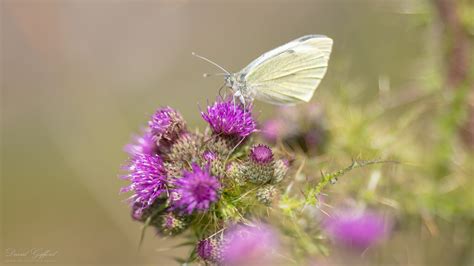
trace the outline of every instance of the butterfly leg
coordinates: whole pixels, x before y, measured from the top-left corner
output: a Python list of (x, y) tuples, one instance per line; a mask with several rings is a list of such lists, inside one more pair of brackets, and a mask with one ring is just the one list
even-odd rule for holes
[(245, 104), (245, 98), (242, 94), (241, 96), (240, 94), (239, 99), (242, 104), (244, 108), (245, 111), (246, 102)]
[(234, 112), (236, 109), (236, 100), (237, 96), (235, 93), (233, 96), (233, 102)]
[(244, 123), (246, 123), (246, 105), (245, 98), (240, 92), (239, 99), (243, 107), (244, 115)]
[[(244, 118), (247, 116), (245, 116), (246, 112), (246, 103), (245, 98), (241, 91), (239, 90), (238, 90), (234, 93), (233, 97), (234, 109), (235, 111), (236, 105), (236, 100), (234, 99), (238, 98), (243, 107), (244, 113)], [(244, 119), (244, 124), (246, 122)]]
[(241, 104), (245, 106), (245, 98), (241, 91), (240, 92), (239, 90), (235, 92), (233, 96), (234, 100), (234, 104), (235, 102), (235, 98), (238, 98), (241, 103)]

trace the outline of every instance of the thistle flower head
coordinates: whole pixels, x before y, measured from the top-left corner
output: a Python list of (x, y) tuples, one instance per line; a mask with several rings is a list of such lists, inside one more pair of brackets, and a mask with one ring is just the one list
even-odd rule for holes
[(208, 169), (202, 169), (196, 164), (192, 164), (192, 171), (184, 171), (183, 176), (175, 180), (174, 185), (175, 187), (174, 192), (179, 195), (179, 199), (172, 202), (172, 206), (183, 211), (189, 215), (195, 211), (207, 211), (212, 203), (217, 201), (219, 196), (218, 191), (220, 188), (220, 184), (216, 177), (211, 176)]
[(224, 239), (226, 244), (223, 250), (223, 261), (225, 265), (244, 265), (262, 263), (266, 265), (271, 259), (270, 255), (274, 250), (278, 248), (278, 239), (274, 231), (269, 226), (259, 223), (254, 226), (235, 225), (224, 234)]
[(186, 229), (188, 224), (185, 219), (177, 216), (174, 213), (170, 212), (161, 216), (156, 220), (154, 224), (155, 226), (161, 234), (168, 235), (176, 235), (182, 232)]
[(259, 145), (254, 145), (251, 149), (250, 153), (250, 157), (253, 162), (259, 164), (267, 164), (273, 161), (273, 153), (271, 149), (266, 145), (262, 144), (257, 144)]
[(187, 133), (183, 133), (176, 139), (173, 144), (169, 149), (169, 151), (162, 156), (169, 161), (174, 163), (185, 162), (193, 161), (198, 155), (201, 144), (201, 136), (197, 134)]
[(245, 185), (245, 177), (243, 173), (244, 173), (245, 170), (246, 169), (241, 167), (241, 163), (236, 162), (238, 161), (235, 161), (228, 163), (226, 167), (226, 171), (227, 177), (228, 177), (234, 181), (234, 182), (240, 186), (241, 186)]
[(206, 151), (202, 153), (201, 158), (202, 162), (208, 166), (211, 174), (215, 176), (224, 176), (226, 172), (225, 171), (224, 158), (223, 160), (222, 156), (215, 152), (208, 150), (206, 150)]
[(151, 130), (151, 133), (157, 137), (156, 141), (161, 142), (159, 141), (171, 142), (177, 138), (182, 132), (186, 131), (186, 125), (184, 120), (182, 116), (175, 110), (169, 107), (165, 107), (157, 110), (152, 117), (148, 124)]
[(252, 117), (250, 108), (245, 109), (239, 104), (232, 101), (232, 98), (224, 101), (218, 101), (212, 105), (207, 107), (207, 112), (201, 112), (201, 115), (205, 121), (209, 124), (212, 130), (215, 134), (220, 134), (230, 136), (246, 137), (256, 130), (256, 123)]
[(249, 159), (244, 166), (242, 171), (244, 176), (251, 182), (257, 184), (261, 184), (271, 180), (274, 176), (274, 168), (273, 153), (271, 149), (265, 145), (259, 144), (254, 146), (250, 149)]
[(278, 183), (282, 181), (286, 175), (288, 171), (289, 167), (289, 163), (288, 160), (284, 159), (280, 159), (275, 161), (274, 177), (272, 181), (272, 183)]
[(151, 155), (156, 153), (157, 151), (157, 145), (152, 133), (148, 130), (144, 130), (143, 134), (141, 135), (134, 135), (132, 139), (132, 142), (128, 144), (124, 147), (124, 150), (132, 157), (136, 156), (137, 155)]
[(214, 237), (210, 238), (204, 239), (200, 241), (199, 242), (197, 246), (197, 253), (199, 257), (205, 261), (217, 263), (221, 261), (222, 259), (222, 245), (220, 240)]
[(266, 185), (264, 186), (259, 188), (256, 193), (257, 200), (261, 203), (268, 206), (272, 204), (277, 197), (278, 197), (279, 193), (278, 189), (273, 185)]
[(325, 226), (325, 230), (330, 237), (337, 243), (354, 248), (364, 249), (379, 242), (387, 236), (390, 230), (391, 222), (385, 219), (381, 216), (373, 212), (367, 211), (344, 210), (339, 213), (326, 221)]
[(132, 181), (130, 185), (121, 189), (121, 192), (133, 191), (133, 194), (130, 198), (133, 207), (135, 208), (133, 216), (137, 217), (147, 208), (152, 205), (159, 196), (166, 191), (167, 181), (162, 159), (159, 155), (148, 155), (145, 154), (141, 155), (137, 155), (131, 159), (128, 169), (129, 173), (122, 178)]
[(233, 141), (225, 138), (215, 137), (211, 137), (211, 139), (207, 142), (206, 146), (208, 150), (208, 151), (212, 152), (217, 155), (226, 156), (230, 153), (235, 144), (234, 145)]

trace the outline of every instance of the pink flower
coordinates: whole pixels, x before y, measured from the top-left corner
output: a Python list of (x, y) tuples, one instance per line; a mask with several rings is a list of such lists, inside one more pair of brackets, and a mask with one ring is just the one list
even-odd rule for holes
[(258, 223), (253, 226), (239, 225), (241, 224), (235, 225), (228, 230), (224, 235), (224, 240), (226, 244), (223, 250), (223, 261), (225, 265), (256, 265), (269, 263), (272, 259), (274, 251), (279, 247), (278, 239), (276, 234), (272, 228), (264, 224)]

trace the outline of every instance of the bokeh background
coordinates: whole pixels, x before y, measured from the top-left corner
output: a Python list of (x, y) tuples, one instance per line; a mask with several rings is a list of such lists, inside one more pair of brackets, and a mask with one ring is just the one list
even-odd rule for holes
[[(157, 238), (150, 229), (141, 249), (137, 251), (141, 225), (130, 219), (128, 207), (118, 190), (127, 183), (117, 177), (127, 157), (122, 148), (147, 120), (157, 107), (168, 105), (180, 110), (191, 126), (204, 126), (198, 109), (215, 98), (222, 83), (220, 77), (202, 78), (202, 73), (216, 71), (212, 66), (191, 56), (193, 51), (210, 58), (231, 71), (237, 71), (263, 52), (303, 35), (315, 33), (331, 36), (335, 43), (328, 73), (312, 101), (331, 110), (329, 119), (342, 148), (329, 155), (335, 162), (343, 152), (346, 156), (394, 154), (407, 165), (396, 175), (409, 175), (435, 187), (427, 200), (403, 202), (404, 199), (416, 199), (420, 192), (410, 179), (399, 179), (389, 196), (400, 203), (401, 213), (406, 213), (400, 227), (407, 230), (390, 245), (389, 262), (398, 265), (425, 265), (429, 263), (464, 265), (474, 261), (472, 238), (473, 226), (472, 154), (473, 136), (468, 110), (473, 106), (471, 61), (474, 8), (471, 1), (387, 1), (330, 0), (324, 1), (169, 1), (148, 0), (130, 1), (108, 0), (1, 0), (1, 247), (4, 263), (48, 263), (8, 257), (8, 249), (25, 250), (36, 248), (57, 252), (48, 262), (59, 265), (151, 264), (174, 265), (172, 257), (182, 254), (182, 249), (168, 250), (177, 240)], [(274, 107), (257, 102), (260, 119), (268, 118)], [(358, 126), (376, 123), (379, 127), (361, 132), (349, 129), (356, 121)], [(389, 147), (372, 144), (381, 136), (392, 136)], [(425, 223), (426, 219), (446, 225), (436, 227), (435, 235)], [(443, 188), (456, 195), (439, 198), (430, 196), (444, 193)], [(391, 126), (403, 124), (403, 135), (396, 129)], [(371, 115), (375, 110), (382, 114), (375, 119)], [(360, 111), (352, 114), (342, 107)]]

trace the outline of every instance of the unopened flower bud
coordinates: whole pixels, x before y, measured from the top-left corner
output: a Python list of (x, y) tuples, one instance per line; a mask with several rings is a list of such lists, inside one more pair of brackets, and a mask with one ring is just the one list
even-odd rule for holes
[(272, 204), (277, 197), (278, 197), (279, 193), (278, 189), (273, 185), (265, 185), (257, 190), (256, 195), (258, 201), (263, 204), (268, 206)]
[(289, 164), (287, 160), (281, 159), (276, 161), (275, 160), (274, 177), (271, 183), (278, 183), (282, 181), (286, 175), (288, 171), (289, 167)]
[(218, 263), (222, 261), (222, 241), (215, 237), (211, 238), (204, 239), (200, 241), (199, 242), (197, 246), (197, 253), (201, 259), (202, 259), (207, 262), (216, 263)]
[(178, 217), (174, 214), (170, 212), (165, 214), (161, 216), (153, 223), (154, 225), (161, 234), (166, 235), (176, 235), (182, 232), (187, 228), (188, 224), (184, 218)]
[(267, 182), (273, 178), (274, 173), (274, 169), (273, 152), (269, 147), (265, 145), (259, 144), (260, 145), (255, 145), (251, 148), (249, 159), (244, 170), (244, 174), (249, 182), (257, 184), (261, 184)]

